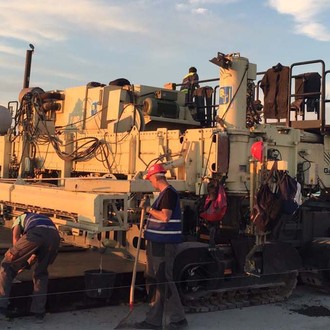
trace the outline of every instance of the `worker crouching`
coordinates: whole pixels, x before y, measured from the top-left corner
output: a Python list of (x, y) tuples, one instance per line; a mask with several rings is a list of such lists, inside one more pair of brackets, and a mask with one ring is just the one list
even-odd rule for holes
[(23, 269), (28, 269), (35, 263), (33, 271), (33, 294), (30, 312), (36, 316), (37, 320), (43, 320), (45, 313), (45, 308), (47, 299), (48, 279), (48, 266), (53, 263), (57, 255), (60, 242), (60, 236), (55, 225), (49, 217), (41, 214), (26, 212), (16, 218), (13, 224), (12, 229), (13, 246), (7, 250), (1, 263), (0, 272), (0, 314), (4, 315), (8, 315), (7, 307), (13, 280)]

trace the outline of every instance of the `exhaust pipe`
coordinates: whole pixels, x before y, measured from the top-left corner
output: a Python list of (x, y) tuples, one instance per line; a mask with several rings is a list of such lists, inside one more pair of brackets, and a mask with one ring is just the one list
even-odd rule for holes
[(34, 46), (31, 44), (29, 44), (29, 45), (31, 49), (27, 50), (26, 53), (25, 70), (23, 82), (23, 89), (26, 88), (28, 88), (30, 83), (31, 61), (32, 63), (32, 54), (34, 50)]

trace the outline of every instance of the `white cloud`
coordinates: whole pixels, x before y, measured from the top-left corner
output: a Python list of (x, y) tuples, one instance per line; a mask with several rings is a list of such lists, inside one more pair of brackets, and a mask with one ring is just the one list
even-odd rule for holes
[[(34, 44), (36, 48), (33, 58), (31, 83), (50, 89), (84, 83), (88, 74), (92, 80), (103, 81), (115, 76), (127, 75), (133, 82), (134, 76), (141, 74), (143, 65), (151, 66), (170, 62), (175, 63), (185, 62), (186, 49), (196, 46), (196, 39), (191, 36), (197, 36), (210, 46), (215, 41), (210, 33), (217, 28), (221, 30), (232, 22), (225, 22), (226, 17), (216, 17), (220, 5), (237, 0), (206, 1), (164, 0), (97, 0), (36, 0), (32, 1), (20, 0), (0, 1), (0, 69), (13, 80), (17, 76), (15, 89), (12, 85), (11, 90), (16, 91), (20, 89), (23, 75), (25, 50), (29, 43)], [(6, 96), (8, 89), (4, 81), (0, 83), (0, 99), (13, 99)], [(158, 76), (152, 72), (153, 79)], [(175, 10), (182, 7), (183, 11)]]
[[(295, 33), (302, 34), (314, 39), (321, 41), (330, 41), (330, 30), (326, 25), (326, 21), (327, 23), (325, 12), (330, 9), (330, 0), (289, 0), (268, 0), (269, 6), (273, 8), (282, 14), (286, 14), (292, 16), (295, 22)], [(324, 17), (324, 22), (321, 22), (322, 17)]]
[[(181, 30), (184, 26), (193, 27), (195, 21), (186, 16), (186, 23), (178, 16), (176, 10), (184, 14), (204, 16), (211, 15), (222, 5), (237, 2), (241, 0), (181, 0), (177, 1), (159, 0), (125, 0), (125, 4), (120, 0), (78, 0), (74, 1), (60, 0), (36, 0), (32, 1), (20, 0), (0, 1), (0, 19), (2, 26), (0, 30), (0, 38), (16, 40), (26, 42), (26, 40), (40, 46), (45, 44), (70, 42), (75, 38), (82, 39), (87, 36), (91, 39), (95, 39), (111, 46), (115, 41), (137, 42), (147, 38), (154, 39), (159, 32), (170, 34), (168, 26), (169, 21), (176, 22), (176, 26), (171, 23), (171, 32)], [(199, 29), (205, 29), (210, 20), (201, 22)], [(172, 39), (172, 43), (181, 41), (178, 34), (173, 42), (173, 37), (169, 35), (168, 40)]]
[[(251, 35), (256, 37), (261, 46), (264, 38), (267, 46), (262, 46), (266, 52), (270, 52), (269, 42), (273, 37), (273, 26), (269, 25), (259, 33), (258, 19), (252, 19), (265, 11), (261, 4), (268, 3), (280, 13), (290, 15), (295, 18), (296, 27), (299, 32), (312, 37), (318, 34), (319, 40), (326, 40), (328, 33), (325, 25), (319, 19), (323, 12), (319, 10), (320, 6), (311, 5), (306, 1), (287, 0), (283, 1), (215, 0), (68, 0), (12, 0), (0, 2), (0, 64), (2, 75), (12, 82), (17, 75), (17, 86), (10, 89), (16, 91), (20, 89), (23, 75), (25, 48), (31, 42), (37, 47), (33, 58), (31, 82), (46, 89), (56, 89), (85, 83), (90, 80), (104, 82), (123, 76), (134, 82), (161, 86), (163, 82), (180, 79), (188, 66), (196, 65), (205, 78), (208, 72), (213, 76), (213, 65), (207, 60), (213, 57), (217, 51), (228, 52), (239, 51), (255, 62), (261, 52), (251, 47)], [(0, 99), (9, 99), (1, 87)], [(268, 65), (263, 63), (267, 57), (262, 55), (260, 67)], [(297, 45), (296, 51), (302, 53), (300, 49), (303, 45)], [(293, 52), (285, 52), (285, 56), (291, 56)], [(321, 2), (315, 0), (316, 5)]]
[(197, 8), (192, 11), (192, 12), (196, 14), (200, 14), (203, 15), (207, 13), (208, 11), (208, 9), (204, 8)]
[(210, 12), (210, 8), (206, 8), (207, 6), (218, 5), (222, 5), (239, 2), (241, 0), (187, 0), (185, 1), (180, 1), (177, 5), (176, 3), (175, 8), (179, 11), (188, 11), (194, 14), (197, 14), (204, 15), (209, 12)]
[(191, 4), (197, 4), (195, 5), (206, 4), (217, 4), (221, 5), (223, 4), (232, 3), (240, 1), (241, 0), (188, 0), (187, 2)]
[(0, 2), (0, 18), (2, 26), (0, 33), (1, 37), (18, 39), (19, 40), (26, 40), (29, 35), (33, 35), (36, 41), (46, 40), (61, 41), (68, 39), (68, 34), (74, 32), (80, 33), (89, 31), (92, 26), (92, 30), (107, 31), (124, 31), (138, 33), (145, 32), (148, 30), (140, 16), (135, 14), (139, 11), (139, 5), (140, 1), (132, 1), (127, 7), (120, 4), (116, 5), (103, 0), (96, 1), (88, 0), (71, 1), (63, 0), (37, 0), (28, 2), (24, 0), (11, 0), (10, 2)]
[(316, 39), (320, 41), (330, 41), (330, 34), (329, 32), (324, 25), (317, 23), (304, 23), (300, 24), (297, 24), (297, 30), (306, 35), (312, 38)]
[(0, 53), (6, 54), (9, 55), (17, 55), (17, 49), (13, 47), (2, 45), (0, 43)]

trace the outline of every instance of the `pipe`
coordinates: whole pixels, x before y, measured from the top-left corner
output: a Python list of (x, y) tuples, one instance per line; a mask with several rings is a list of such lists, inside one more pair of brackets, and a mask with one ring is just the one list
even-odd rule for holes
[(31, 49), (26, 51), (25, 71), (24, 75), (23, 84), (23, 89), (25, 88), (29, 88), (30, 78), (31, 67), (32, 59), (32, 55), (34, 51), (34, 46), (31, 44), (29, 45)]

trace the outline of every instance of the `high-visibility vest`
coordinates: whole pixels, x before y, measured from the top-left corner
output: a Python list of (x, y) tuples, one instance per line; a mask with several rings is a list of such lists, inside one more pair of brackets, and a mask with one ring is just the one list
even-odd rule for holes
[(27, 212), (23, 214), (19, 216), (18, 216), (14, 222), (12, 227), (14, 227), (19, 224), (24, 234), (29, 230), (32, 228), (37, 227), (42, 227), (56, 229), (56, 227), (52, 220), (48, 217), (46, 215), (29, 212)]
[[(144, 234), (144, 238), (151, 241), (161, 243), (179, 243), (183, 241), (182, 230), (181, 212), (180, 205), (179, 196), (176, 201), (176, 205), (172, 213), (171, 217), (168, 222), (161, 221), (155, 218), (150, 215), (149, 216)], [(161, 192), (156, 200), (151, 207), (154, 209), (158, 209), (159, 203), (162, 197), (167, 189), (171, 189), (175, 191), (172, 186), (169, 186)]]
[(194, 85), (198, 86), (198, 82), (199, 78), (197, 73), (193, 72), (189, 72), (183, 79), (182, 84), (180, 90), (181, 92), (188, 93), (188, 92), (193, 86)]

